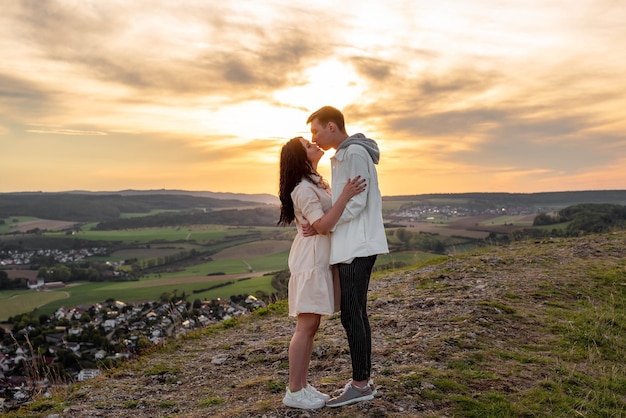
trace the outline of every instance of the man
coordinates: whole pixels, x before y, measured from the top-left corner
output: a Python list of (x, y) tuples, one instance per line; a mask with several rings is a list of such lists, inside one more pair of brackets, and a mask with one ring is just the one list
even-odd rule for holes
[(358, 176), (366, 180), (367, 190), (353, 197), (347, 204), (331, 235), (331, 250), (330, 263), (338, 265), (341, 289), (341, 321), (347, 336), (352, 364), (352, 380), (346, 385), (342, 394), (328, 401), (327, 406), (336, 407), (374, 398), (375, 391), (370, 377), (371, 371), (371, 333), (367, 310), (367, 295), (371, 272), (378, 254), (388, 253), (388, 249), (382, 214), (382, 197), (379, 189), (377, 172), (375, 166), (378, 162), (380, 154), (376, 142), (359, 133), (351, 136), (347, 135), (343, 113), (330, 106), (325, 106), (310, 115), (307, 120), (312, 134), (312, 141), (325, 150), (333, 148), (337, 151), (331, 159), (331, 176), (333, 205), (343, 189), (346, 182)]

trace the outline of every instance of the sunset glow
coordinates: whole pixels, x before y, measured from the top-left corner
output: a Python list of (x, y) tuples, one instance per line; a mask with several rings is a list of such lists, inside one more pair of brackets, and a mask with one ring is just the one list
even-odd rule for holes
[[(4, 53), (0, 73), (0, 192), (147, 189), (176, 189), (277, 194), (279, 146), (295, 135), (311, 139), (306, 120), (311, 111), (328, 104), (344, 111), (348, 133), (362, 132), (378, 142), (382, 152), (379, 174), (383, 195), (472, 192), (532, 192), (626, 188), (626, 94), (626, 55), (622, 52), (626, 39), (626, 4), (607, 0), (583, 0), (566, 4), (554, 1), (503, 2), (492, 0), (465, 2), (454, 0), (431, 1), (315, 2), (292, 0), (222, 2), (212, 1), (147, 1), (50, 0), (41, 2), (5, 1), (0, 19), (0, 48)], [(323, 176), (329, 176), (329, 150), (319, 165)]]

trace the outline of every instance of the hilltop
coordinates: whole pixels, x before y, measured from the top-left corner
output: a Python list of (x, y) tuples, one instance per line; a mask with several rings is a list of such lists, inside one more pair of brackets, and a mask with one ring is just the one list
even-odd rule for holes
[[(225, 417), (295, 417), (524, 416), (543, 417), (566, 416), (622, 416), (626, 411), (626, 366), (623, 362), (626, 342), (626, 231), (580, 237), (517, 242), (461, 255), (444, 257), (413, 268), (376, 273), (370, 285), (370, 313), (373, 331), (373, 375), (379, 394), (374, 400), (341, 408), (306, 412), (283, 407), (281, 401), (287, 376), (287, 349), (294, 327), (294, 320), (287, 317), (284, 301), (254, 314), (226, 322), (171, 343), (93, 379), (56, 392), (52, 399), (40, 399), (16, 417)], [(333, 392), (349, 379), (349, 355), (338, 315), (323, 319), (314, 350), (310, 381), (322, 391)]]

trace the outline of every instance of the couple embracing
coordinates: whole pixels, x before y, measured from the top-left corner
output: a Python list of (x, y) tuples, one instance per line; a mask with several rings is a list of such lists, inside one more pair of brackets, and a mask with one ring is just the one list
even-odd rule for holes
[[(380, 154), (376, 142), (360, 134), (349, 136), (346, 131), (343, 113), (333, 107), (325, 106), (310, 115), (307, 121), (310, 125), (312, 143), (301, 137), (293, 138), (282, 147), (280, 157), (280, 177), (279, 196), (281, 203), (279, 225), (296, 224), (297, 233), (290, 251), (288, 264), (291, 273), (288, 293), (289, 315), (297, 318), (296, 328), (289, 346), (289, 383), (283, 402), (286, 406), (304, 409), (317, 409), (324, 406), (337, 407), (372, 399), (376, 393), (371, 376), (371, 332), (367, 310), (367, 295), (371, 272), (378, 254), (388, 253), (388, 249), (382, 216), (382, 201), (376, 169)], [(308, 371), (315, 337), (322, 315), (329, 315), (339, 310), (349, 345), (352, 367), (352, 377), (339, 396), (333, 398), (319, 391), (308, 382)], [(331, 160), (332, 189), (316, 170), (325, 149), (337, 150)]]

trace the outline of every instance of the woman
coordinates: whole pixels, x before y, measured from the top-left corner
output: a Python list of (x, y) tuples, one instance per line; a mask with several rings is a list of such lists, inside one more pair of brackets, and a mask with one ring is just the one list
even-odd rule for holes
[[(283, 402), (287, 406), (304, 409), (315, 409), (323, 407), (330, 396), (321, 393), (308, 383), (308, 371), (313, 345), (314, 338), (320, 323), (321, 315), (329, 315), (336, 311), (333, 287), (333, 273), (329, 264), (330, 250), (330, 238), (329, 233), (339, 219), (346, 204), (353, 196), (365, 190), (365, 181), (358, 177), (348, 181), (337, 201), (332, 206), (330, 188), (317, 171), (317, 165), (324, 153), (320, 148), (301, 137), (295, 137), (288, 142), (281, 148), (279, 197), (281, 201), (281, 212), (278, 224), (285, 226), (295, 221), (298, 232), (291, 247), (288, 263), (291, 274), (288, 288), (289, 315), (297, 317), (296, 328), (289, 347), (289, 384)], [(303, 236), (302, 227), (309, 223), (318, 234), (311, 236)]]

